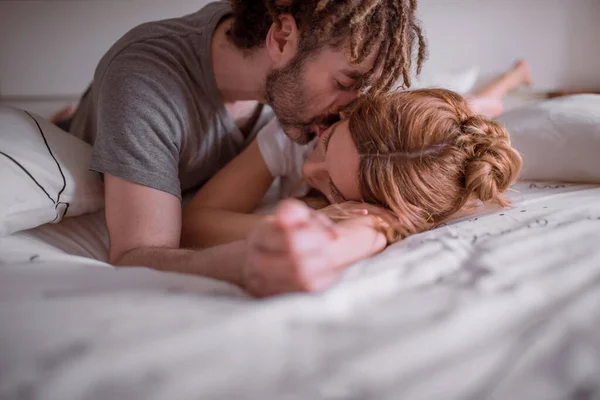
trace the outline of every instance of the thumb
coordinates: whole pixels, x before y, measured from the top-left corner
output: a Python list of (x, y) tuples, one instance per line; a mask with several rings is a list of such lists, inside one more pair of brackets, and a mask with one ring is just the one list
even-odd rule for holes
[(311, 218), (311, 210), (301, 201), (293, 199), (288, 199), (281, 202), (277, 207), (274, 214), (274, 219), (276, 224), (283, 229), (296, 227), (296, 226), (304, 224)]

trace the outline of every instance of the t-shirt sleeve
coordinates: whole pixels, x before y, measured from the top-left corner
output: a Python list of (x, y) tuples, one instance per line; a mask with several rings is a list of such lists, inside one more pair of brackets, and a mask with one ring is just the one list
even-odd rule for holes
[(178, 176), (179, 152), (183, 135), (181, 116), (176, 110), (182, 106), (177, 102), (180, 97), (177, 88), (173, 86), (177, 80), (169, 79), (169, 71), (159, 66), (155, 60), (130, 51), (114, 58), (104, 72), (98, 85), (97, 106), (97, 132), (94, 144), (90, 168), (95, 171), (116, 176), (125, 180), (166, 192), (181, 198), (181, 189)]
[(273, 118), (257, 133), (257, 138), (259, 149), (267, 166), (273, 177), (277, 177), (286, 176), (289, 171), (289, 160), (291, 141), (285, 134), (279, 125), (277, 119)]

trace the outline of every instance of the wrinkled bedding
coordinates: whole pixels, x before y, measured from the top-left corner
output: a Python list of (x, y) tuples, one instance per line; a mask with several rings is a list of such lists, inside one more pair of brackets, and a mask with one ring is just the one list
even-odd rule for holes
[[(114, 269), (104, 263), (106, 239), (98, 216), (67, 222), (84, 230), (70, 243), (65, 222), (0, 239), (0, 399), (333, 399), (592, 399), (600, 395), (600, 186), (544, 183), (519, 183), (510, 194), (515, 206), (503, 210), (485, 209), (434, 230), (408, 238), (375, 257), (352, 266), (338, 285), (319, 295), (289, 295), (261, 301), (252, 300), (236, 287), (207, 279), (162, 273), (142, 268)], [(51, 239), (51, 231), (63, 232)]]

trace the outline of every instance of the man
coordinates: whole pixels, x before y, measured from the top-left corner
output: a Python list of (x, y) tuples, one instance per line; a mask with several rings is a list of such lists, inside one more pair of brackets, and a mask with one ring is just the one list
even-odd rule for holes
[[(94, 145), (90, 168), (104, 175), (106, 219), (110, 238), (110, 262), (116, 265), (140, 265), (162, 270), (202, 275), (235, 283), (258, 295), (300, 290), (317, 290), (323, 287), (306, 270), (306, 259), (316, 260), (320, 257), (308, 243), (316, 243), (323, 248), (333, 239), (322, 226), (323, 218), (312, 218), (294, 203), (281, 205), (277, 219), (268, 220), (249, 241), (199, 251), (179, 249), (182, 194), (199, 187), (245, 147), (274, 113), (288, 135), (299, 143), (307, 143), (316, 133), (336, 120), (339, 112), (365, 90), (379, 91), (389, 88), (401, 76), (405, 85), (409, 86), (413, 54), (418, 47), (418, 71), (425, 57), (425, 44), (415, 16), (417, 0), (326, 1), (281, 0), (212, 2), (197, 13), (180, 18), (144, 24), (133, 29), (118, 41), (100, 61), (91, 86), (84, 96), (69, 125), (69, 131)], [(278, 251), (276, 256), (267, 256), (263, 241), (276, 235), (285, 242), (285, 251)], [(323, 255), (319, 268), (332, 268)]]

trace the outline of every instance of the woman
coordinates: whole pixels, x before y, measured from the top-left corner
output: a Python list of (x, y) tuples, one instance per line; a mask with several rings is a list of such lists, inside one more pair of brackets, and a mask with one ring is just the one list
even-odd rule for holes
[[(276, 178), (280, 178), (280, 197), (303, 197), (311, 187), (319, 192), (332, 205), (323, 211), (335, 220), (372, 214), (370, 221), (360, 227), (384, 233), (388, 243), (431, 228), (447, 220), (473, 200), (494, 202), (504, 206), (508, 204), (502, 195), (516, 179), (521, 166), (521, 157), (511, 146), (508, 134), (501, 125), (474, 113), (465, 99), (456, 93), (441, 89), (426, 89), (361, 98), (347, 119), (335, 124), (321, 134), (311, 146), (299, 146), (290, 141), (274, 122), (265, 128), (248, 148), (208, 182), (184, 209), (182, 246), (207, 247), (245, 238), (266, 216), (252, 213), (259, 204)], [(384, 247), (366, 244), (363, 256), (370, 256)], [(314, 200), (306, 200), (316, 208)]]

